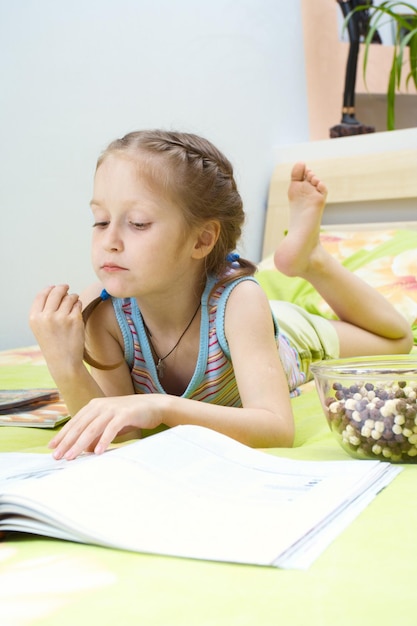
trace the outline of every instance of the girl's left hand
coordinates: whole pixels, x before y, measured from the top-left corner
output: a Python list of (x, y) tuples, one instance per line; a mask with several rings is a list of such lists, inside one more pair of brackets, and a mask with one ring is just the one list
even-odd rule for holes
[(162, 411), (158, 409), (160, 405), (161, 394), (137, 395), (94, 398), (75, 415), (49, 443), (49, 447), (55, 449), (53, 455), (55, 459), (64, 458), (68, 460), (74, 459), (84, 451), (93, 451), (97, 454), (103, 453), (117, 436), (127, 430), (146, 428), (151, 429), (155, 428), (161, 424)]

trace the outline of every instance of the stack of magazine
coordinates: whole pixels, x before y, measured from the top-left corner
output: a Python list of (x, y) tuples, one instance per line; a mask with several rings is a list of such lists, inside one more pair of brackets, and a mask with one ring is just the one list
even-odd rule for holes
[(111, 450), (101, 455), (84, 454), (73, 461), (55, 460), (48, 454), (0, 453), (0, 531), (16, 531), (132, 551), (189, 558), (289, 568), (306, 569), (343, 530), (400, 471), (401, 467), (384, 462), (360, 460), (332, 461), (304, 461), (285, 458), (250, 448), (212, 430), (198, 426), (179, 426)]
[(0, 426), (24, 426), (42, 428), (54, 428), (69, 419), (68, 411), (57, 390), (58, 389), (26, 389), (0, 390)]

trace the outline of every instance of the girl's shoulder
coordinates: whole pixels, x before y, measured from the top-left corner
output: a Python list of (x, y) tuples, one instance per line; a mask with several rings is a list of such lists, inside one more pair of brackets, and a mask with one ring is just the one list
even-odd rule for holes
[(103, 287), (99, 281), (90, 285), (84, 289), (80, 295), (80, 299), (84, 309), (92, 302), (98, 298), (102, 292)]
[(103, 288), (102, 284), (97, 282), (89, 286), (81, 293), (80, 297), (83, 307), (83, 314), (85, 321), (89, 320), (90, 316), (94, 316), (94, 324), (90, 324), (89, 333), (96, 332), (103, 337), (108, 334), (119, 339), (118, 327), (114, 310), (112, 299)]
[(217, 276), (210, 275), (207, 280), (205, 291), (218, 296), (225, 292), (230, 293), (238, 284), (245, 283), (252, 283), (259, 284), (253, 274), (243, 274), (232, 269), (228, 269), (224, 274)]
[(268, 300), (264, 291), (254, 277), (250, 276), (238, 277), (221, 285), (216, 289), (214, 297), (212, 301), (216, 311), (216, 329), (219, 342), (226, 355), (229, 355), (228, 341), (227, 337), (232, 333), (237, 332), (241, 332), (242, 327), (247, 329), (255, 326), (264, 324), (273, 317)]
[(228, 300), (232, 294), (234, 299), (244, 300), (257, 292), (264, 293), (260, 285), (254, 276), (250, 275), (236, 275), (236, 276), (229, 272), (229, 273), (220, 279), (212, 282), (210, 294), (214, 304), (221, 308), (225, 308)]

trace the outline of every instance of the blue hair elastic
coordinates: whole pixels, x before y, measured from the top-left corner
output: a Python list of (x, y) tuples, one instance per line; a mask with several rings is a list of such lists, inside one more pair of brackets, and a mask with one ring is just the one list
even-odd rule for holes
[(109, 293), (104, 289), (101, 291), (100, 298), (104, 301), (110, 298), (111, 297)]
[(240, 257), (241, 256), (237, 253), (234, 252), (232, 253), (227, 254), (226, 259), (227, 261), (231, 263), (238, 262)]

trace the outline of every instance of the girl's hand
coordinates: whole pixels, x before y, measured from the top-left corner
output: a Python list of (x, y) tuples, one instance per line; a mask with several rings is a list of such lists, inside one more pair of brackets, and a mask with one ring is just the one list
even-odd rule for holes
[(64, 355), (66, 364), (74, 363), (78, 364), (82, 362), (83, 356), (85, 335), (82, 317), (82, 305), (77, 294), (68, 294), (69, 287), (65, 284), (46, 288), (37, 295), (31, 308), (29, 320), (31, 328), (48, 364), (52, 365), (61, 363)]
[(160, 425), (162, 412), (158, 409), (162, 395), (158, 394), (96, 398), (92, 400), (75, 415), (49, 443), (49, 447), (55, 449), (53, 455), (55, 459), (64, 458), (71, 461), (84, 451), (93, 451), (97, 454), (104, 452), (117, 435), (129, 429), (141, 428), (152, 429)]

